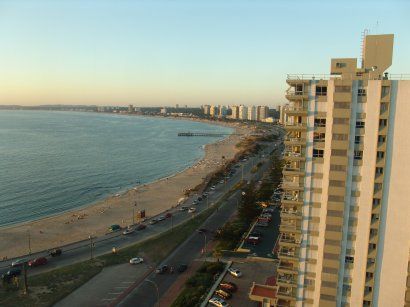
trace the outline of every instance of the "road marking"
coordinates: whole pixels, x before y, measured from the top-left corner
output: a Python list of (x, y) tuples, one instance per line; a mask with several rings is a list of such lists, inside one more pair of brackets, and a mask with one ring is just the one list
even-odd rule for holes
[(117, 298), (104, 298), (106, 299), (101, 299), (101, 301), (112, 301), (116, 299)]
[(121, 283), (131, 284), (135, 282), (132, 281), (122, 281)]
[(125, 289), (129, 287), (126, 286), (122, 286), (118, 287), (115, 287), (115, 289)]

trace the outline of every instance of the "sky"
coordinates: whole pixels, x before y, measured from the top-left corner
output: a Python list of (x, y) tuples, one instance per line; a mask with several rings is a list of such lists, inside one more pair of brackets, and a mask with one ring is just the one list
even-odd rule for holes
[(403, 0), (343, 1), (303, 1), (213, 0), (201, 1), (155, 0), (139, 1), (111, 0), (60, 0), (40, 1), (0, 0), (0, 105), (76, 104), (158, 106), (215, 104), (276, 105), (285, 102), (286, 78), (287, 73), (329, 73), (331, 57), (360, 57), (361, 32), (368, 28), (371, 34), (395, 33), (393, 64), (388, 71), (392, 73), (410, 73), (410, 1)]

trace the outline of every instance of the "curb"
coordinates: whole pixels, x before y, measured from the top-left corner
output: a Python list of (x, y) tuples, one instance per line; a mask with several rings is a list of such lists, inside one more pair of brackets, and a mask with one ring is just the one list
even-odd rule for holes
[(224, 270), (221, 274), (208, 293), (208, 294), (204, 300), (201, 304), (200, 307), (205, 307), (208, 303), (209, 300), (212, 296), (214, 292), (219, 285), (222, 280), (225, 276), (229, 267), (232, 265), (232, 261), (228, 261), (227, 265), (226, 265)]

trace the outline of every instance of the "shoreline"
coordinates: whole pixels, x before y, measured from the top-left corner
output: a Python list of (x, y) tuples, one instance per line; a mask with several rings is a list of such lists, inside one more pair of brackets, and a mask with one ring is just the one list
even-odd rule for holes
[[(243, 137), (235, 133), (241, 132), (245, 135), (250, 134), (250, 129), (239, 124), (233, 125), (224, 122), (223, 124), (236, 130), (226, 137), (205, 145), (204, 150), (204, 155), (191, 165), (180, 171), (171, 175), (160, 178), (152, 182), (131, 187), (119, 192), (120, 196), (111, 195), (68, 211), (45, 217), (32, 221), (28, 221), (0, 227), (0, 260), (4, 257), (10, 258), (29, 253), (27, 243), (29, 235), (31, 242), (31, 253), (87, 239), (89, 235), (98, 236), (105, 234), (108, 227), (113, 224), (119, 224), (123, 227), (132, 223), (132, 209), (135, 213), (139, 210), (145, 209), (147, 217), (158, 215), (176, 206), (178, 201), (183, 197), (185, 190), (193, 188), (204, 182), (205, 178), (220, 168), (222, 164), (222, 156), (226, 157), (225, 162), (230, 160), (241, 150), (235, 146)], [(200, 121), (208, 123), (217, 124), (211, 121)], [(133, 206), (136, 201), (137, 206)]]

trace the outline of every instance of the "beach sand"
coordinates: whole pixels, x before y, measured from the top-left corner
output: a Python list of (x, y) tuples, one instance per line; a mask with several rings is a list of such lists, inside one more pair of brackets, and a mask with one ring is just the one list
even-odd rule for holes
[(236, 133), (244, 135), (232, 135), (220, 141), (205, 146), (205, 156), (193, 166), (178, 174), (152, 183), (134, 188), (118, 196), (113, 196), (81, 209), (42, 219), (0, 229), (0, 260), (4, 257), (10, 258), (29, 253), (28, 241), (30, 236), (31, 249), (32, 253), (86, 239), (91, 235), (100, 236), (106, 233), (109, 226), (113, 224), (124, 226), (132, 224), (133, 207), (137, 211), (144, 208), (148, 217), (159, 214), (177, 205), (178, 201), (184, 196), (184, 191), (191, 189), (202, 183), (206, 176), (220, 168), (223, 163), (223, 155), (226, 161), (232, 159), (239, 150), (235, 145), (250, 131), (247, 127), (239, 126), (232, 126), (236, 129)]

